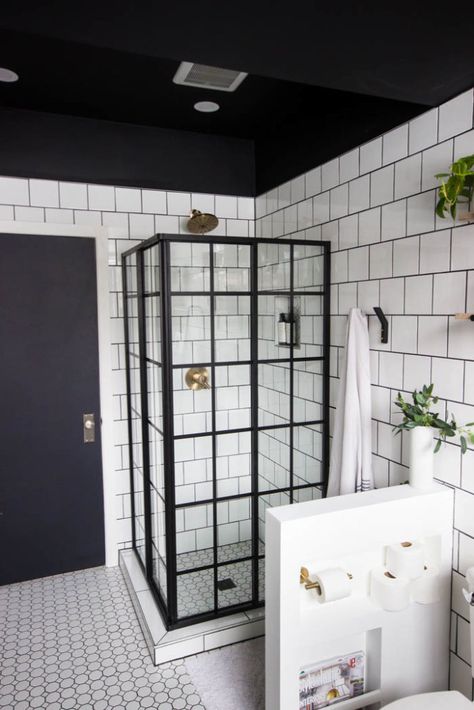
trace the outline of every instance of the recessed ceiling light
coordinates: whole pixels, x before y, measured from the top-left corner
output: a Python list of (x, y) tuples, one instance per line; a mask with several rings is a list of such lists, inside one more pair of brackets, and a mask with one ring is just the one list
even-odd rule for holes
[(19, 77), (19, 75), (15, 72), (11, 70), (6, 68), (0, 67), (0, 82), (12, 83), (18, 81)]
[(211, 101), (201, 101), (194, 104), (194, 109), (200, 112), (209, 113), (219, 111), (220, 107), (218, 103)]

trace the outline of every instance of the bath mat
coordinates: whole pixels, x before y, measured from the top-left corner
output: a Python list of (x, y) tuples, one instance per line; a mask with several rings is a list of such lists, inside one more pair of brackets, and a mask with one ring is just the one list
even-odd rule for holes
[(239, 643), (187, 658), (185, 662), (188, 672), (206, 710), (261, 710), (265, 708), (264, 693), (264, 637)]

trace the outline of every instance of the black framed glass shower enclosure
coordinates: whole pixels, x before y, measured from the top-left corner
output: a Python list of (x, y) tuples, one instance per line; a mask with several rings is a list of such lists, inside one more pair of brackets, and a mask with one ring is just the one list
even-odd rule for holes
[(309, 500), (325, 495), (328, 470), (329, 420), (329, 384), (330, 242), (181, 235), (157, 235), (125, 253), (122, 258), (124, 298), (125, 346), (133, 535), (133, 544), (168, 629), (260, 606), (264, 603), (265, 510), (269, 507)]

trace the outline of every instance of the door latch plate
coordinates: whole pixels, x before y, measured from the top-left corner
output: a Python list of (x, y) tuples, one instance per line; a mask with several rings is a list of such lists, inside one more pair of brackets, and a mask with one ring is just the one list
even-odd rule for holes
[(83, 429), (84, 443), (91, 443), (95, 442), (95, 417), (94, 413), (84, 413), (83, 416)]

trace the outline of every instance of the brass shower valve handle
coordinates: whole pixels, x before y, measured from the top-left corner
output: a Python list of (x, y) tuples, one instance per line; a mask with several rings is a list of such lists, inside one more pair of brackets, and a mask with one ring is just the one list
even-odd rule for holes
[[(319, 582), (311, 580), (309, 576), (309, 570), (305, 567), (300, 567), (300, 584), (304, 584), (306, 590), (310, 590), (315, 589), (319, 595), (321, 592), (321, 588)], [(351, 580), (353, 579), (353, 575), (347, 572), (347, 577)]]
[(207, 368), (191, 368), (186, 371), (185, 377), (185, 382), (188, 388), (194, 390), (210, 389), (210, 385), (208, 380), (209, 374)]

